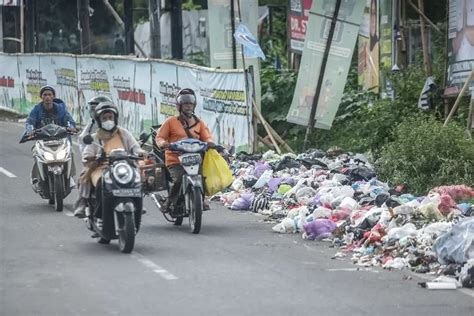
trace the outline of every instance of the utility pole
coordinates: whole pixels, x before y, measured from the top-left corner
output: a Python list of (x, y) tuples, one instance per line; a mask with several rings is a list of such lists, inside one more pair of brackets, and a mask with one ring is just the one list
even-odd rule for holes
[(319, 76), (315, 93), (310, 114), (309, 122), (307, 128), (303, 145), (303, 151), (305, 151), (309, 143), (309, 138), (314, 128), (316, 111), (322, 86), (325, 71), (333, 38), (337, 20), (338, 15), (341, 3), (341, 0), (337, 0), (336, 3), (333, 17), (332, 18), (328, 38), (326, 42), (325, 49), (322, 61), (320, 68)]
[(161, 58), (161, 44), (160, 27), (160, 23), (161, 5), (160, 0), (149, 0), (149, 13), (150, 29), (151, 51), (150, 57), (155, 58)]
[(3, 6), (0, 6), (0, 52), (4, 52), (4, 48), (3, 37), (4, 39), (3, 32)]
[[(231, 32), (232, 45), (233, 63), (233, 68), (235, 69), (237, 68), (237, 64), (236, 45), (236, 41), (234, 36), (235, 30), (235, 5), (234, 0), (230, 0), (230, 8)], [(239, 19), (241, 18), (239, 15)], [(239, 9), (240, 11), (240, 6)]]
[(89, 12), (89, 0), (78, 0), (79, 21), (80, 25), (80, 38), (81, 50), (81, 54), (91, 54), (90, 35)]
[(421, 32), (422, 44), (424, 60), (425, 72), (426, 76), (430, 76), (432, 75), (432, 71), (431, 62), (428, 49), (428, 41), (426, 31), (425, 20), (423, 16), (424, 14), (424, 1), (422, 0), (418, 0), (419, 5), (420, 17), (420, 24)]
[(124, 12), (125, 20), (124, 18), (125, 30), (125, 38), (126, 54), (135, 54), (134, 43), (134, 37), (133, 16), (133, 0), (124, 0)]
[(183, 58), (183, 40), (182, 31), (183, 27), (182, 20), (182, 0), (172, 0), (171, 3), (171, 31), (172, 53), (172, 58), (180, 60), (184, 59)]
[(36, 40), (36, 36), (37, 36), (35, 27), (36, 23), (35, 18), (35, 6), (36, 1), (30, 0), (24, 0), (25, 6), (25, 21), (24, 19), (25, 24), (24, 29), (25, 27), (25, 44), (24, 49), (26, 53), (31, 53), (36, 51), (35, 46)]

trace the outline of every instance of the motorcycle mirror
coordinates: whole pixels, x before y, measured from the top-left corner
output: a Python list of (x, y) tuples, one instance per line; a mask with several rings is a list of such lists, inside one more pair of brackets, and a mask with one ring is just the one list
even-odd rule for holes
[(146, 143), (147, 142), (150, 135), (151, 134), (148, 134), (144, 132), (140, 134), (139, 139), (142, 143)]
[(84, 144), (89, 145), (93, 143), (93, 137), (89, 134), (85, 136), (82, 141), (83, 141)]

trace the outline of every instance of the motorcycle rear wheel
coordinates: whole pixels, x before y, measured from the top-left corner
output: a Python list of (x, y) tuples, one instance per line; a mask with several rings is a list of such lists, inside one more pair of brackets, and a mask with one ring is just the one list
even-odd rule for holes
[(116, 213), (117, 218), (119, 227), (118, 228), (119, 246), (121, 253), (129, 253), (133, 250), (134, 246), (135, 238), (135, 221), (133, 213)]
[(54, 192), (55, 202), (55, 209), (58, 213), (63, 211), (63, 205), (64, 193), (63, 188), (64, 190), (63, 184), (63, 180), (62, 175), (55, 175), (54, 178), (54, 188), (55, 194)]
[(193, 190), (188, 192), (189, 198), (190, 203), (189, 218), (190, 231), (195, 234), (197, 234), (200, 232), (202, 219), (203, 203), (203, 199), (201, 193), (197, 189), (193, 189)]

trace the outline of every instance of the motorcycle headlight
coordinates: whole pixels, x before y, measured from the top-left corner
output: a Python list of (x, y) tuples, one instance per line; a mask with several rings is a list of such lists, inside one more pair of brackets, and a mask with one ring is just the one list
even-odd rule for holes
[(61, 151), (57, 152), (56, 156), (57, 160), (64, 160), (66, 157), (67, 153), (66, 149), (62, 149), (64, 150), (59, 150)]
[(199, 152), (203, 150), (204, 150), (207, 145), (208, 144), (203, 143), (199, 143), (195, 142), (197, 143), (183, 143), (179, 145), (179, 150), (190, 153)]
[(47, 160), (55, 160), (54, 156), (53, 154), (48, 152), (44, 152), (43, 155), (46, 161)]
[(129, 183), (132, 179), (134, 175), (133, 170), (127, 163), (119, 163), (113, 167), (113, 173), (114, 177), (119, 183), (124, 184), (125, 184)]

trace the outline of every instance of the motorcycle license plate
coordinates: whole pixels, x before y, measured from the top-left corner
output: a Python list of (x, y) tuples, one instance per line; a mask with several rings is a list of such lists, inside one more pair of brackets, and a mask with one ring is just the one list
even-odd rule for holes
[(116, 189), (112, 190), (113, 195), (119, 197), (141, 197), (142, 193), (140, 188), (133, 188), (129, 189)]
[(194, 154), (192, 155), (188, 155), (180, 157), (181, 163), (183, 165), (187, 166), (192, 165), (196, 165), (201, 163), (201, 155), (199, 154)]

